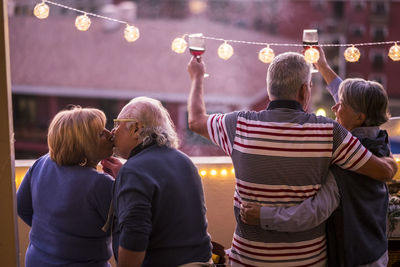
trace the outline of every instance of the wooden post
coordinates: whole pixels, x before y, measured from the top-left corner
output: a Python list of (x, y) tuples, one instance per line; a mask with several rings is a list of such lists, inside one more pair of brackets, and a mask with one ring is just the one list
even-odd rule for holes
[(15, 170), (14, 165), (15, 161), (14, 152), (14, 141), (12, 111), (11, 88), (9, 52), (8, 18), (7, 11), (8, 1), (4, 0), (0, 6), (0, 13), (1, 17), (0, 22), (0, 101), (0, 209), (1, 213), (0, 220), (0, 260), (2, 266), (20, 266), (18, 258), (19, 254), (16, 210), (15, 187)]

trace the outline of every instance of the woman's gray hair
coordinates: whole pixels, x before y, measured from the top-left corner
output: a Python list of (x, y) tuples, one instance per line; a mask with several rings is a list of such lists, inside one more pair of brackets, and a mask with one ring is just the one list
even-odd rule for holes
[(304, 56), (298, 53), (288, 52), (279, 55), (273, 60), (268, 69), (266, 81), (268, 93), (270, 99), (289, 100), (295, 100), (298, 92), (304, 84), (309, 84), (311, 80), (311, 65), (304, 60)]
[(342, 82), (339, 87), (339, 97), (343, 103), (348, 105), (356, 112), (364, 113), (366, 117), (364, 124), (364, 126), (379, 126), (389, 120), (390, 114), (388, 108), (388, 97), (386, 92), (382, 85), (374, 81), (369, 81), (358, 78), (349, 78)]
[[(144, 145), (151, 143), (154, 139), (158, 145), (162, 146), (164, 145), (169, 147), (178, 148), (178, 139), (174, 125), (168, 112), (158, 100), (147, 97), (136, 97), (129, 102), (122, 110), (118, 118), (132, 118), (138, 120), (142, 125), (140, 133)], [(126, 123), (127, 128), (130, 129), (133, 123)]]

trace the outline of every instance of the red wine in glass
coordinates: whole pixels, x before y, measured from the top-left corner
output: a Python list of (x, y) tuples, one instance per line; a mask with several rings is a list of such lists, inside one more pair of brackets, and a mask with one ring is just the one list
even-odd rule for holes
[[(201, 55), (205, 52), (205, 41), (204, 37), (202, 33), (196, 33), (194, 34), (189, 34), (188, 36), (188, 40), (189, 50), (192, 55), (196, 57), (197, 61), (201, 61), (200, 60)], [(204, 75), (204, 77), (208, 77), (209, 76), (206, 72)]]
[(197, 47), (191, 46), (193, 47), (189, 47), (190, 53), (194, 56), (198, 57), (202, 55), (205, 51), (205, 48), (203, 47)]

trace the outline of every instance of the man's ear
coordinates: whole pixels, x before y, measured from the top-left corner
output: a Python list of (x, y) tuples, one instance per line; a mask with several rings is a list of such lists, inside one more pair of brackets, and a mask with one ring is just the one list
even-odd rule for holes
[(310, 92), (308, 87), (307, 84), (303, 84), (298, 91), (297, 97), (297, 101), (301, 104), (304, 110), (307, 111), (309, 102), (310, 102), (309, 99), (311, 96), (310, 97)]
[(306, 98), (306, 94), (308, 93), (308, 89), (306, 84), (303, 84), (300, 88), (298, 92), (297, 98), (299, 101), (300, 102), (304, 102)]

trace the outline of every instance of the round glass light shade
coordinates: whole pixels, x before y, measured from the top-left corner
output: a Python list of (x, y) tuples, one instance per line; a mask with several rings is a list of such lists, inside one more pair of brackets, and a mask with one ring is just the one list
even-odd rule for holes
[(232, 57), (234, 51), (232, 46), (228, 44), (226, 42), (219, 46), (218, 51), (218, 56), (222, 59), (227, 60), (231, 57)]
[(351, 46), (346, 49), (344, 53), (344, 58), (345, 56), (346, 61), (351, 62), (357, 62), (359, 59), (361, 54), (360, 53), (359, 49), (353, 46)]
[(137, 40), (140, 36), (140, 33), (138, 28), (134, 26), (127, 25), (124, 31), (124, 38), (129, 42), (133, 42)]
[(49, 6), (43, 2), (38, 4), (34, 7), (34, 11), (33, 12), (36, 17), (40, 19), (44, 19), (48, 17), (49, 15)]
[(258, 56), (259, 60), (264, 63), (271, 63), (275, 56), (274, 52), (268, 45), (267, 47), (260, 50)]
[(316, 49), (311, 47), (307, 49), (304, 54), (305, 60), (307, 62), (311, 64), (317, 63), (320, 57), (319, 51)]
[(184, 38), (179, 37), (174, 39), (171, 45), (171, 48), (174, 52), (179, 53), (184, 53), (187, 47), (187, 43)]
[(89, 28), (91, 24), (91, 21), (89, 17), (85, 14), (85, 15), (78, 16), (75, 21), (75, 25), (78, 30), (83, 31), (87, 31)]
[(392, 46), (389, 51), (388, 56), (394, 61), (399, 61), (400, 59), (400, 48), (397, 44), (396, 42), (395, 45)]

